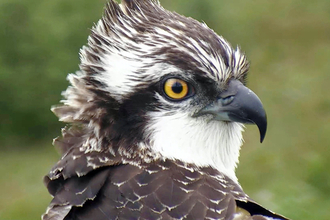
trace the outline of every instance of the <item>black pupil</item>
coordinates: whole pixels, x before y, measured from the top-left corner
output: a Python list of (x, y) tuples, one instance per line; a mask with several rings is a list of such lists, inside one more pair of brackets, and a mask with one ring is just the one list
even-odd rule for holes
[(172, 86), (172, 91), (177, 94), (180, 94), (183, 90), (182, 84), (178, 82), (175, 82)]

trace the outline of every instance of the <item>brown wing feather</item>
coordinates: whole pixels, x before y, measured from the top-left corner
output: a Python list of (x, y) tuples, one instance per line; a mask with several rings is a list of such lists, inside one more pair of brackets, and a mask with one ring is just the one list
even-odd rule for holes
[[(63, 219), (178, 219), (234, 219), (237, 208), (237, 204), (236, 200), (241, 200), (240, 204), (245, 204), (252, 203), (242, 190), (239, 185), (214, 170), (210, 168), (198, 169), (176, 162), (167, 160), (154, 162), (148, 165), (137, 166), (126, 164), (116, 165), (101, 167), (82, 176), (72, 176), (66, 179), (62, 177), (57, 179), (52, 180), (47, 176), (47, 186), (54, 196), (50, 208), (58, 210), (62, 207), (66, 210), (68, 204), (71, 208)], [(46, 220), (51, 219), (49, 214), (42, 217)], [(275, 217), (275, 215), (269, 215)]]

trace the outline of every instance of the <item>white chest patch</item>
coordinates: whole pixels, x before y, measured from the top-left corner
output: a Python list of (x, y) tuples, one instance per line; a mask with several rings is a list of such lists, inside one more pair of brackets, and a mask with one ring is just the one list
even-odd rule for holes
[(183, 113), (167, 114), (160, 112), (153, 112), (149, 114), (151, 121), (147, 128), (146, 135), (150, 138), (151, 142), (150, 148), (164, 157), (170, 159), (176, 159), (187, 163), (191, 163), (201, 167), (210, 166), (229, 176), (231, 179), (237, 182), (237, 178), (235, 174), (235, 170), (238, 160), (240, 147), (242, 144), (242, 135), (243, 127), (240, 123), (213, 121), (208, 121), (202, 118), (193, 118), (187, 114)]

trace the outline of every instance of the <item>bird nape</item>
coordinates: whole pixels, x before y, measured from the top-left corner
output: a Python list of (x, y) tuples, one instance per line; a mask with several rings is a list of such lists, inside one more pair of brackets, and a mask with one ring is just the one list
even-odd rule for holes
[(249, 64), (245, 56), (238, 48), (234, 49), (225, 39), (219, 36), (205, 24), (163, 9), (157, 0), (122, 0), (121, 5), (111, 0), (106, 5), (104, 15), (92, 29), (87, 44), (80, 51), (80, 70), (67, 76), (71, 84), (63, 94), (64, 98), (61, 105), (53, 107), (52, 111), (64, 122), (70, 124), (62, 130), (62, 137), (54, 140), (54, 145), (62, 152), (62, 157), (43, 180), (53, 198), (42, 218), (46, 220), (54, 220), (89, 219), (93, 220), (112, 219), (203, 219), (238, 220), (287, 219), (260, 206), (244, 193), (236, 178), (235, 171), (242, 142), (243, 123), (257, 124), (262, 142), (265, 135), (267, 125), (266, 114), (259, 98), (245, 85)]

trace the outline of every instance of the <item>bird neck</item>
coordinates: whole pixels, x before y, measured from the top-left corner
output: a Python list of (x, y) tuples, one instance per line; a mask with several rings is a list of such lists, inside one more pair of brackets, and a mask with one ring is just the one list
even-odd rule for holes
[(191, 118), (190, 116), (182, 114), (166, 115), (160, 115), (160, 113), (153, 113), (150, 118), (152, 118), (151, 123), (147, 130), (147, 135), (150, 141), (149, 146), (153, 152), (158, 153), (164, 158), (168, 159), (177, 160), (194, 165), (198, 167), (211, 167), (230, 177), (233, 180), (237, 182), (237, 178), (235, 174), (235, 169), (237, 165), (239, 156), (239, 151), (242, 144), (242, 136), (243, 126), (239, 123), (211, 121), (201, 119)]

